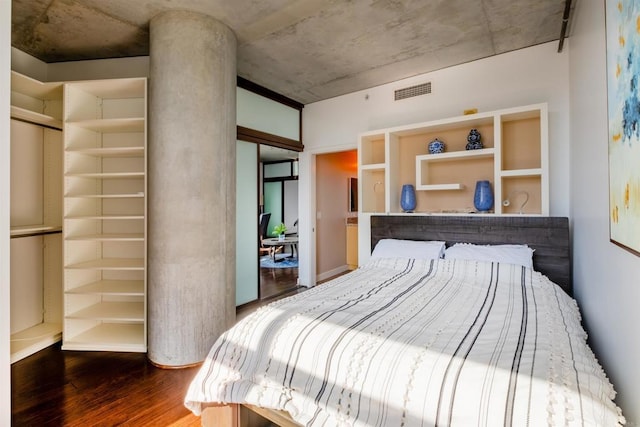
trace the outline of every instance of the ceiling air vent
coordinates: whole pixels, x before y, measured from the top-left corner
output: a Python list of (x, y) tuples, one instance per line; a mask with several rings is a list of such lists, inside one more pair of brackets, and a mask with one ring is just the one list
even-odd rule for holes
[(397, 90), (395, 92), (395, 99), (396, 101), (404, 99), (421, 95), (430, 94), (431, 92), (431, 82), (425, 83)]

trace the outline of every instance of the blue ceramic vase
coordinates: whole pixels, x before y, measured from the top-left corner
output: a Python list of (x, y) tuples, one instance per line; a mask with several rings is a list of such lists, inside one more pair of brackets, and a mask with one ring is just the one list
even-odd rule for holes
[(414, 211), (416, 207), (416, 195), (414, 186), (410, 184), (406, 184), (402, 186), (402, 189), (400, 201), (401, 207), (403, 211), (409, 213)]
[(483, 145), (481, 141), (481, 134), (476, 130), (478, 129), (472, 129), (467, 137), (468, 142), (465, 148), (468, 150), (482, 149)]
[(436, 137), (433, 141), (429, 142), (428, 147), (428, 152), (431, 154), (436, 154), (443, 153), (445, 149), (445, 145), (443, 141), (441, 141), (437, 138)]
[(478, 212), (486, 212), (490, 210), (493, 206), (494, 202), (494, 197), (492, 189), (489, 181), (487, 180), (476, 181), (476, 186), (474, 196), (474, 205)]

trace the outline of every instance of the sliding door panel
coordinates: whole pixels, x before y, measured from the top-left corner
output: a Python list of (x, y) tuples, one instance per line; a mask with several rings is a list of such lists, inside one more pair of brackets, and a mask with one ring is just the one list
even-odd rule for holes
[(258, 299), (258, 286), (259, 282), (258, 271), (258, 215), (258, 144), (241, 141), (237, 141), (236, 196), (236, 306)]

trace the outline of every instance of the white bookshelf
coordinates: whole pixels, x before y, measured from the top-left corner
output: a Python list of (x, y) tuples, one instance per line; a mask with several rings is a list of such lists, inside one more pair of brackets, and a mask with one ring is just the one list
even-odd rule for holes
[(146, 96), (146, 79), (124, 79), (67, 83), (64, 92), (64, 249), (64, 315), (63, 350), (89, 350), (146, 352)]

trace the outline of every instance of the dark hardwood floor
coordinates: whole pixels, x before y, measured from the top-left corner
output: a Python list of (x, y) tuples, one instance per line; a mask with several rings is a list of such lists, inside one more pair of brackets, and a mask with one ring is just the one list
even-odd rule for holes
[[(151, 364), (144, 353), (94, 352), (64, 351), (56, 344), (13, 364), (11, 368), (12, 404), (12, 427), (66, 426), (151, 426), (194, 427), (200, 425), (200, 420), (182, 405), (187, 388), (198, 368), (174, 369), (160, 369)], [(262, 269), (261, 300), (238, 309), (238, 320), (259, 306), (299, 291), (297, 284), (298, 268)]]
[(260, 299), (267, 300), (292, 291), (298, 288), (298, 268), (260, 268)]
[[(94, 352), (62, 351), (58, 343), (11, 365), (12, 404), (12, 427), (66, 426), (78, 427), (97, 426), (151, 426), (194, 427), (200, 425), (200, 420), (183, 406), (184, 395), (198, 367), (182, 369), (160, 369), (151, 364), (144, 353)], [(298, 274), (297, 268), (261, 269), (263, 279), (261, 291), (262, 299), (238, 308), (237, 319), (242, 318), (259, 306), (275, 300), (305, 290), (296, 286)]]
[(60, 351), (60, 345), (56, 344), (13, 364), (11, 370), (12, 400), (12, 425), (16, 427), (57, 426), (200, 426), (200, 419), (189, 412), (182, 404), (187, 387), (198, 368), (168, 370), (157, 368), (148, 361), (146, 354), (139, 353)]

